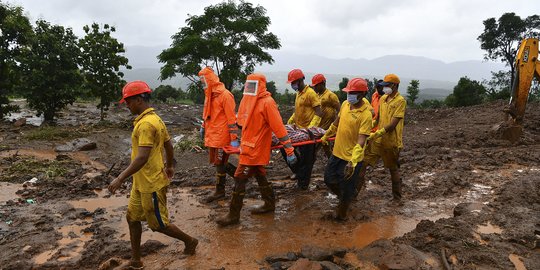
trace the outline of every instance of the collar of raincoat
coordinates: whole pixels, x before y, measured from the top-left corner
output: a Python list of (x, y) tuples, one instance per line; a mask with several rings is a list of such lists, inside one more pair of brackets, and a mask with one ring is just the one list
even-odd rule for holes
[(255, 73), (256, 74), (251, 74), (247, 76), (247, 80), (258, 80), (257, 96), (244, 95), (240, 103), (238, 111), (237, 120), (239, 125), (246, 129), (250, 122), (259, 120), (257, 119), (252, 119), (251, 117), (255, 107), (257, 103), (260, 99), (271, 95), (271, 93), (267, 91), (266, 86), (266, 78), (263, 74), (259, 74)]

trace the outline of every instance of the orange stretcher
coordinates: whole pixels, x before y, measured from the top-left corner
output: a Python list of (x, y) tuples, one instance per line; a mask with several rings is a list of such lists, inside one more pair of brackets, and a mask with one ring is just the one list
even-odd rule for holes
[[(320, 143), (321, 141), (321, 139), (317, 139), (313, 140), (309, 140), (300, 142), (292, 143), (292, 146), (295, 147), (304, 145)], [(224, 152), (228, 154), (238, 154), (240, 153), (240, 149), (237, 147), (233, 147), (230, 145), (223, 147)], [(278, 149), (283, 148), (283, 145), (281, 144), (273, 146), (272, 145), (271, 149)], [(331, 137), (333, 138), (329, 138), (328, 141), (334, 141), (335, 139), (335, 137)]]

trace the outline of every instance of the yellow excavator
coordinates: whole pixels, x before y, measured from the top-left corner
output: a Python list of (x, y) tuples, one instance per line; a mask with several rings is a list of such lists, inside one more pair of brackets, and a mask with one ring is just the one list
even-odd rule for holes
[(539, 40), (535, 38), (527, 38), (522, 41), (516, 56), (514, 82), (512, 86), (512, 95), (509, 106), (503, 111), (512, 118), (501, 124), (499, 131), (502, 133), (502, 137), (513, 142), (518, 141), (522, 134), (523, 130), (522, 125), (529, 93), (533, 79), (535, 78), (540, 81), (540, 62), (538, 58), (539, 54)]

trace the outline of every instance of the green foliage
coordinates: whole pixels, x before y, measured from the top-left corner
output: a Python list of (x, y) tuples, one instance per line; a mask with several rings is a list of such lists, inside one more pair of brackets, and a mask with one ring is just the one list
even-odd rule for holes
[(40, 116), (43, 113), (45, 121), (52, 121), (58, 112), (76, 100), (82, 81), (82, 77), (78, 68), (77, 63), (80, 53), (77, 43), (77, 37), (73, 34), (72, 29), (57, 25), (53, 25), (43, 20), (38, 20), (36, 23), (35, 34), (32, 40), (30, 49), (25, 51), (21, 64), (24, 78), (21, 84), (21, 89), (24, 89), (24, 96), (27, 100), (29, 107), (36, 110)]
[(408, 101), (410, 105), (414, 106), (415, 102), (418, 98), (419, 92), (420, 92), (419, 87), (419, 80), (411, 80), (411, 81), (408, 87), (407, 88), (407, 101)]
[(20, 67), (17, 63), (21, 61), (22, 52), (29, 43), (33, 33), (32, 27), (28, 19), (24, 14), (22, 7), (8, 5), (0, 2), (0, 121), (8, 113), (16, 110), (17, 106), (9, 105), (9, 100), (8, 95), (13, 94), (14, 86), (20, 83), (21, 72)]
[(487, 98), (490, 100), (505, 99), (509, 99), (511, 95), (510, 84), (511, 77), (511, 73), (507, 71), (502, 70), (497, 72), (491, 72), (492, 78), (488, 81), (483, 81), (486, 86), (486, 90)]
[(478, 81), (472, 80), (467, 77), (462, 77), (454, 88), (453, 93), (446, 98), (445, 102), (448, 106), (455, 107), (459, 107), (475, 105), (482, 103), (483, 102), (486, 91), (485, 87), (480, 83)]
[(80, 63), (84, 77), (84, 84), (85, 88), (89, 89), (91, 96), (98, 97), (100, 101), (97, 106), (101, 112), (100, 116), (102, 121), (105, 116), (104, 111), (108, 110), (111, 103), (120, 99), (122, 86), (127, 83), (122, 79), (124, 74), (118, 70), (122, 66), (128, 69), (132, 69), (128, 64), (128, 59), (122, 55), (125, 51), (123, 44), (119, 42), (110, 34), (115, 32), (115, 27), (112, 27), (107, 24), (103, 24), (103, 30), (96, 22), (90, 26), (87, 25), (82, 28), (85, 32), (85, 37), (79, 40), (78, 44), (81, 51)]
[(502, 60), (506, 65), (510, 67), (512, 76), (510, 80), (512, 84), (515, 69), (514, 64), (519, 44), (524, 38), (531, 37), (538, 37), (540, 34), (540, 16), (534, 15), (528, 17), (524, 19), (512, 12), (503, 14), (497, 21), (495, 18), (489, 18), (483, 21), (484, 27), (484, 32), (477, 38), (481, 43), (481, 49), (486, 50), (485, 59), (488, 60)]
[(427, 100), (423, 100), (418, 106), (420, 108), (425, 108), (423, 109), (430, 108), (440, 108), (445, 106), (445, 102), (444, 100), (430, 99), (425, 99)]
[(56, 140), (74, 138), (78, 137), (80, 134), (77, 132), (72, 130), (66, 129), (61, 128), (56, 126), (44, 126), (37, 129), (33, 129), (28, 133), (23, 136), (29, 140)]
[(343, 101), (347, 99), (347, 95), (346, 94), (342, 89), (346, 87), (349, 81), (349, 79), (344, 77), (340, 83), (339, 84), (339, 91), (334, 91), (334, 92), (337, 96), (340, 101)]
[(273, 57), (263, 49), (277, 49), (281, 47), (279, 40), (274, 34), (268, 31), (270, 20), (264, 7), (241, 1), (237, 3), (233, 0), (206, 7), (202, 15), (192, 15), (186, 20), (187, 26), (181, 28), (179, 32), (174, 35), (171, 47), (163, 51), (158, 57), (160, 62), (165, 64), (161, 69), (161, 79), (171, 78), (179, 73), (188, 78), (195, 84), (199, 80), (197, 75), (202, 65), (211, 66), (228, 89), (233, 89), (235, 82), (242, 81), (246, 75), (253, 72), (255, 66), (264, 63), (273, 63)]
[(63, 176), (67, 173), (66, 163), (62, 161), (55, 161), (57, 160), (49, 161), (37, 160), (33, 158), (28, 159), (20, 159), (16, 161), (7, 169), (7, 173), (13, 175), (28, 174), (35, 175), (39, 173), (43, 173), (47, 178), (53, 178)]
[(185, 98), (185, 94), (181, 89), (177, 89), (170, 85), (160, 85), (153, 91), (152, 96), (156, 99), (162, 102), (166, 102), (169, 99), (176, 100), (180, 100), (184, 98)]
[(197, 82), (190, 84), (187, 91), (187, 99), (191, 100), (196, 104), (204, 104), (205, 96), (202, 86), (200, 81), (197, 81)]

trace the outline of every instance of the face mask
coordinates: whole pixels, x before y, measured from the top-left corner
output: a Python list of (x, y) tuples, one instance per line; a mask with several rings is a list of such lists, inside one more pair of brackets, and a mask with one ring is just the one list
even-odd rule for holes
[(384, 92), (382, 88), (377, 88), (377, 92), (380, 96), (384, 95)]
[(299, 87), (298, 83), (294, 83), (296, 84), (291, 84), (292, 89), (296, 91), (298, 91)]
[(358, 95), (351, 94), (347, 94), (347, 100), (350, 104), (354, 105), (358, 103), (361, 100), (358, 97)]
[(208, 86), (206, 82), (206, 80), (204, 76), (201, 76), (200, 78), (202, 85), (203, 89), (209, 88), (208, 87)]
[(392, 88), (388, 87), (384, 87), (383, 90), (384, 93), (388, 95), (392, 94), (393, 91)]

